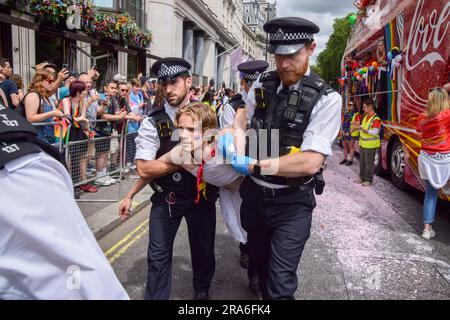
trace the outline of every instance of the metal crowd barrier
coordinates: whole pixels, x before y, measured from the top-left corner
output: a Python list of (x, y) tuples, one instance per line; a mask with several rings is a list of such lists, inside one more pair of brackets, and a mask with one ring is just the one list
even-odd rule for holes
[[(39, 132), (41, 140), (42, 139), (59, 149), (60, 152), (63, 152), (64, 145), (63, 144), (63, 136), (62, 124), (59, 122), (43, 122), (39, 123), (32, 123), (32, 124)], [(60, 128), (59, 129), (60, 134), (57, 136), (55, 135), (56, 129), (56, 128)]]
[[(109, 186), (118, 183), (118, 196), (114, 199), (77, 199), (78, 202), (116, 202), (121, 199), (122, 181), (125, 174), (131, 173), (135, 169), (134, 162), (135, 140), (137, 133), (126, 133), (128, 125), (127, 121), (115, 121), (99, 120), (90, 122), (91, 126), (109, 122), (112, 129), (111, 135), (88, 137), (81, 136), (79, 132), (77, 133), (69, 129), (65, 138), (65, 142), (63, 148), (66, 162), (72, 178), (74, 189), (88, 183), (93, 183), (97, 186)], [(119, 131), (116, 129), (120, 126)]]

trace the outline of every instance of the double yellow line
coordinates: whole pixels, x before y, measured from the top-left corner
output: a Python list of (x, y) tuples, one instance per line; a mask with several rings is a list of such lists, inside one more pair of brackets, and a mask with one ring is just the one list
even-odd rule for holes
[(149, 229), (149, 219), (146, 219), (145, 221), (133, 230), (112, 247), (104, 253), (106, 257), (111, 264), (121, 256), (136, 242), (141, 239), (143, 235), (147, 233)]

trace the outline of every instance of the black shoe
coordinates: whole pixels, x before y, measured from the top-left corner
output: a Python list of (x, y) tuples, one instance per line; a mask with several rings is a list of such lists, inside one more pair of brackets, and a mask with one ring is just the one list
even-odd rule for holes
[(249, 265), (249, 257), (247, 253), (241, 253), (240, 258), (240, 264), (242, 268), (247, 269), (248, 269)]
[(209, 296), (208, 292), (197, 292), (199, 293), (195, 293), (193, 300), (209, 300)]
[(351, 166), (353, 163), (353, 161), (349, 161), (344, 165), (349, 166)]
[(74, 198), (76, 199), (80, 199), (80, 196), (81, 192), (80, 187), (75, 187), (74, 190)]
[(249, 278), (249, 288), (252, 293), (256, 295), (259, 294), (260, 290), (259, 289), (259, 280), (257, 275), (254, 275)]
[(347, 160), (345, 159), (343, 160), (338, 164), (343, 165), (347, 163)]

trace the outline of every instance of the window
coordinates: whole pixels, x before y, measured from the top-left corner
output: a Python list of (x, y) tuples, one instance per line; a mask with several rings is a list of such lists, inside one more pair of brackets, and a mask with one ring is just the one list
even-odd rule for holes
[(68, 40), (46, 34), (36, 33), (35, 37), (36, 47), (40, 49), (36, 51), (36, 64), (46, 61), (54, 63), (58, 68), (62, 67), (66, 50), (68, 46)]
[(109, 8), (114, 9), (115, 7), (115, 0), (93, 0), (94, 4), (97, 6), (104, 8)]

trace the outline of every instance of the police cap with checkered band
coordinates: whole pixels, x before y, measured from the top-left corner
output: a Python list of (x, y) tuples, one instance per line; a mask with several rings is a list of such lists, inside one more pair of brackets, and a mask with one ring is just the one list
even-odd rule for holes
[(164, 58), (157, 61), (153, 64), (152, 68), (152, 72), (157, 75), (159, 81), (162, 82), (173, 80), (180, 76), (185, 75), (189, 76), (190, 75), (189, 71), (191, 67), (190, 63), (181, 58), (169, 57), (168, 58)]
[(317, 25), (310, 21), (299, 17), (286, 17), (282, 18), (279, 18), (269, 21), (264, 25), (264, 29), (268, 34), (269, 41), (268, 52), (275, 54), (284, 55), (293, 54), (302, 49), (305, 45), (314, 41), (314, 34), (318, 33), (320, 29)]
[(238, 65), (238, 69), (241, 73), (241, 78), (251, 82), (255, 81), (261, 73), (263, 73), (269, 66), (269, 64), (265, 61), (259, 60), (255, 60), (253, 61), (249, 61), (242, 63)]

